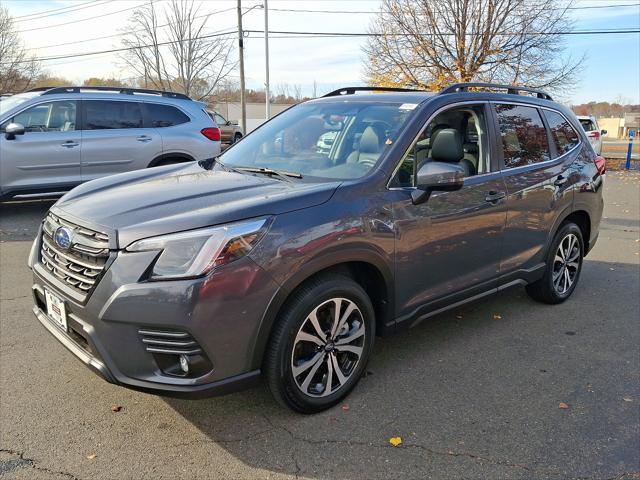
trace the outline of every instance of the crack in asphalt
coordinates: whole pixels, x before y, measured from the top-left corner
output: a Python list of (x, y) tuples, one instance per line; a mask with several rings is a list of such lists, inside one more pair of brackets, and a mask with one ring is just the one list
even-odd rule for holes
[[(262, 416), (273, 429), (283, 431), (289, 435), (292, 440), (300, 441), (311, 445), (328, 444), (342, 444), (389, 449), (398, 448), (406, 448), (418, 449), (433, 455), (449, 457), (465, 457), (475, 461), (494, 465), (520, 469), (533, 474), (541, 474), (566, 478), (570, 478), (573, 480), (594, 480), (594, 477), (567, 477), (566, 473), (549, 470), (532, 468), (525, 465), (502, 460), (497, 460), (467, 452), (455, 452), (451, 450), (444, 451), (440, 450), (435, 450), (426, 446), (414, 443), (404, 443), (399, 447), (394, 447), (389, 444), (385, 444), (335, 439), (316, 440), (300, 437), (283, 425), (276, 425), (268, 416), (263, 414)], [(624, 472), (601, 480), (622, 480), (640, 478), (640, 472)], [(295, 477), (298, 478), (302, 472), (300, 466), (295, 457), (295, 449), (292, 454), (296, 467)]]
[(79, 477), (67, 472), (54, 470), (44, 467), (39, 466), (35, 460), (30, 458), (25, 457), (25, 452), (23, 452), (11, 449), (0, 448), (0, 452), (6, 453), (18, 457), (22, 465), (17, 465), (13, 468), (20, 468), (29, 466), (34, 469), (38, 471), (45, 472), (54, 475), (59, 475), (67, 477), (72, 480), (80, 480)]
[(24, 298), (30, 297), (30, 295), (22, 295), (20, 296), (13, 297), (7, 298), (0, 298), (0, 302), (12, 301)]

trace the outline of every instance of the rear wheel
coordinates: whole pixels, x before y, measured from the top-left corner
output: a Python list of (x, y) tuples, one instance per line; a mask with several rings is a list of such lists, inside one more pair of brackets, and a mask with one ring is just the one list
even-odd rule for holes
[(370, 300), (362, 288), (350, 278), (339, 275), (325, 275), (312, 280), (294, 293), (284, 310), (274, 330), (265, 359), (265, 369), (269, 388), (274, 396), (280, 403), (301, 413), (315, 413), (329, 408), (342, 400), (355, 386), (363, 373), (373, 345), (375, 332), (374, 311)]
[(543, 277), (534, 283), (527, 285), (526, 289), (529, 295), (536, 300), (546, 303), (555, 304), (565, 301), (573, 292), (580, 276), (584, 252), (584, 244), (581, 230), (575, 223), (566, 223), (559, 230), (554, 238), (547, 259), (547, 266)]

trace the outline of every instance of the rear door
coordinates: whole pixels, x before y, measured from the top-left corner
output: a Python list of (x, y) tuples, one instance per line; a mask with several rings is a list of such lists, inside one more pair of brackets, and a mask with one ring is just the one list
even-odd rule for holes
[(57, 100), (39, 103), (24, 110), (3, 124), (1, 130), (10, 122), (19, 123), (25, 127), (25, 134), (16, 136), (13, 140), (7, 140), (4, 134), (0, 135), (0, 175), (3, 191), (30, 190), (48, 191), (64, 190), (81, 182), (80, 156), (81, 148), (81, 132), (76, 129), (77, 111), (77, 102), (73, 100)]
[(145, 125), (142, 102), (121, 100), (97, 100), (89, 99), (82, 101), (83, 123), (82, 172), (82, 180), (86, 181), (104, 176), (131, 170), (146, 168), (154, 159), (162, 154), (162, 138), (156, 129)]
[(597, 154), (601, 153), (602, 142), (601, 133), (599, 128), (597, 124), (594, 120), (582, 118), (583, 119), (579, 119), (580, 123), (585, 131), (590, 142), (594, 150)]
[[(574, 177), (572, 173), (572, 164), (579, 149), (575, 146), (566, 146), (565, 151), (558, 151), (555, 139), (547, 126), (547, 114), (536, 106), (512, 103), (495, 103), (493, 107), (500, 138), (498, 142), (501, 147), (501, 167), (507, 190), (507, 223), (504, 236), (503, 256), (500, 269), (503, 276), (502, 283), (507, 283), (510, 277), (520, 277), (523, 272), (539, 268), (545, 260), (546, 246), (558, 217), (572, 205)], [(558, 116), (553, 116), (555, 126)]]

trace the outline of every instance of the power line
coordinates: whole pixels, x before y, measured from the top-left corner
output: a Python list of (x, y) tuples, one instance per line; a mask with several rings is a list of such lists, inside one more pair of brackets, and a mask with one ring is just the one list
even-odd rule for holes
[(37, 16), (50, 13), (51, 12), (55, 12), (59, 11), (64, 10), (74, 9), (82, 5), (84, 5), (98, 2), (99, 0), (91, 0), (80, 4), (65, 7), (61, 7), (54, 9), (28, 14), (23, 15), (14, 17), (13, 16), (14, 20), (28, 17)]
[(36, 58), (3, 64), (1, 62), (0, 65), (10, 65), (28, 63), (35, 61), (39, 62), (44, 61), (83, 57), (122, 52), (135, 50), (144, 48), (164, 46), (172, 44), (180, 43), (189, 41), (206, 39), (234, 34), (237, 34), (237, 30), (227, 32), (215, 33), (179, 40), (160, 42), (154, 45), (147, 44), (143, 45), (98, 51), (73, 54)]
[(93, 8), (110, 2), (110, 0), (92, 0), (90, 5), (80, 4), (85, 6), (66, 7), (70, 9), (63, 11), (54, 13), (46, 14), (42, 14), (43, 12), (39, 14), (32, 14), (37, 16), (30, 18), (15, 17), (19, 19), (14, 19), (14, 23), (26, 22), (35, 20), (39, 20), (44, 18), (71, 13), (89, 8)]
[[(78, 40), (57, 44), (27, 48), (26, 51), (47, 49), (61, 46), (65, 46), (89, 42), (106, 39), (119, 37), (127, 35), (131, 33), (136, 33), (144, 31), (144, 29), (139, 29), (137, 30), (129, 31), (120, 33), (80, 40)], [(193, 20), (207, 17), (215, 14), (229, 11), (237, 9), (235, 7), (232, 7), (224, 9), (215, 11), (193, 17)], [(163, 28), (171, 25), (170, 21), (169, 23), (157, 26), (157, 28)]]
[(116, 11), (94, 16), (76, 20), (50, 25), (16, 31), (16, 33), (23, 33), (40, 30), (48, 29), (73, 24), (104, 17), (132, 10), (137, 9), (144, 6), (147, 2), (141, 4)]
[[(285, 8), (271, 8), (268, 10), (290, 13), (317, 13), (340, 14), (367, 14), (388, 13), (392, 13), (387, 11), (373, 10), (329, 10), (307, 9)], [(548, 10), (573, 10), (594, 9), (615, 8), (632, 6), (640, 6), (640, 3), (627, 3), (623, 4), (600, 5), (582, 6), (578, 6), (558, 7), (551, 9), (545, 9)]]
[[(128, 51), (155, 46), (163, 46), (187, 41), (211, 38), (236, 34), (237, 30), (214, 33), (182, 40), (178, 40), (161, 42), (156, 45), (144, 45), (89, 52), (37, 58), (13, 63), (28, 63), (32, 61), (44, 61), (83, 57)], [(343, 38), (348, 37), (379, 37), (385, 35), (380, 33), (352, 32), (314, 32), (292, 31), (273, 31), (269, 30), (269, 35), (283, 35), (271, 37), (274, 38), (324, 38), (339, 37)], [(567, 35), (594, 35), (617, 34), (636, 34), (640, 33), (640, 29), (600, 29), (598, 30), (564, 31), (556, 32), (531, 32), (527, 35), (552, 35), (556, 36)], [(264, 30), (243, 30), (248, 34), (264, 34)], [(444, 36), (453, 36), (453, 33), (449, 34), (445, 33)], [(408, 36), (411, 34), (398, 34), (397, 35)], [(510, 35), (512, 33), (505, 33), (501, 36)], [(423, 35), (430, 35), (424, 32)]]
[[(269, 30), (269, 35), (275, 34), (290, 35), (297, 36), (290, 38), (319, 37), (380, 37), (386, 35), (381, 33), (339, 32), (312, 32), (290, 31), (273, 31)], [(640, 29), (607, 29), (571, 31), (547, 32), (531, 32), (527, 35), (543, 36), (544, 35), (590, 35), (640, 33)], [(246, 33), (264, 34), (264, 30), (245, 30)], [(410, 36), (411, 34), (398, 33), (397, 36)], [(511, 33), (506, 32), (497, 36), (513, 35)], [(443, 33), (444, 36), (453, 36), (456, 34), (450, 33)], [(437, 34), (422, 33), (422, 35), (428, 36)], [(281, 37), (272, 37), (275, 38), (283, 38)], [(482, 35), (481, 33), (476, 35)]]

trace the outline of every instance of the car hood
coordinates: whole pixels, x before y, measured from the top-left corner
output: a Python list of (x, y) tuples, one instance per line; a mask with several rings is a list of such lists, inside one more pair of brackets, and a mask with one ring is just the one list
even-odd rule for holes
[(329, 200), (340, 183), (336, 182), (315, 183), (296, 181), (289, 183), (280, 179), (227, 171), (220, 169), (208, 170), (194, 163), (187, 165), (175, 165), (136, 171), (102, 178), (80, 185), (61, 198), (52, 208), (52, 212), (80, 225), (109, 233), (112, 239), (111, 248), (124, 248), (132, 242), (143, 238), (268, 215), (275, 215), (319, 205)]

